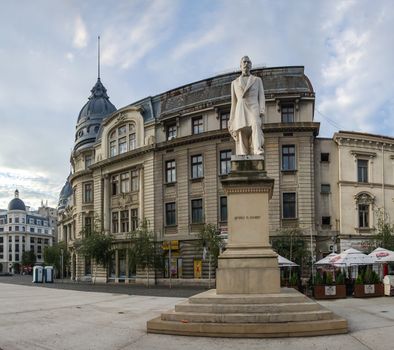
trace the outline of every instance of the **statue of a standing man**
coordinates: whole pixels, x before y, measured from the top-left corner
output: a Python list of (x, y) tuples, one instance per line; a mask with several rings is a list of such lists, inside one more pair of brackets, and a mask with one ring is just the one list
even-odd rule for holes
[(252, 64), (248, 56), (244, 56), (241, 60), (240, 66), (242, 73), (239, 77), (232, 82), (231, 87), (231, 107), (229, 123), (228, 127), (231, 135), (234, 139), (236, 143), (236, 155), (260, 155), (264, 154), (263, 144), (264, 140), (262, 129), (262, 118), (265, 113), (265, 100), (263, 84), (261, 78), (255, 76), (250, 73)]

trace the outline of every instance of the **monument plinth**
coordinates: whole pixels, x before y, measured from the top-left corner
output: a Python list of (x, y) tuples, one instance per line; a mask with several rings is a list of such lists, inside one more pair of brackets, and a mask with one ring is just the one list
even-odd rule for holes
[(262, 118), (265, 114), (265, 96), (262, 79), (249, 73), (252, 65), (248, 55), (241, 58), (240, 67), (242, 74), (231, 83), (231, 107), (228, 125), (229, 132), (235, 142), (236, 155), (231, 157), (231, 173), (222, 180), (222, 186), (227, 195), (228, 217), (228, 243), (225, 251), (219, 257), (216, 279), (216, 288), (190, 298), (186, 301), (175, 306), (175, 310), (168, 311), (147, 323), (147, 332), (154, 333), (222, 337), (280, 337), (321, 335), (347, 333), (347, 322), (293, 289), (280, 289), (280, 275), (277, 256), (269, 244), (269, 220), (268, 209), (273, 190), (274, 180), (268, 177), (265, 171), (262, 124)]
[(232, 156), (231, 171), (227, 177), (222, 179), (222, 186), (227, 195), (228, 215), (228, 226), (229, 236), (226, 251), (219, 256), (216, 284), (218, 294), (240, 294), (244, 293), (251, 294), (280, 293), (280, 273), (278, 265), (277, 255), (272, 249), (269, 243), (268, 208), (268, 203), (272, 196), (274, 180), (268, 177), (264, 169), (264, 156), (254, 155), (256, 156)]

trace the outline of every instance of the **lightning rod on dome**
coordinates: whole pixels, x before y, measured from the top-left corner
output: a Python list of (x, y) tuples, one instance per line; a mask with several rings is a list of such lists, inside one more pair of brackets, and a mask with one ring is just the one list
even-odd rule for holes
[(98, 36), (98, 79), (100, 79), (100, 36)]

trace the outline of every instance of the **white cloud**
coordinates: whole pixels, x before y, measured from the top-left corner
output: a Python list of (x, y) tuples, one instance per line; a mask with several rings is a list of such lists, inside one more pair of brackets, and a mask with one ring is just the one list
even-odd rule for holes
[(69, 60), (71, 62), (75, 61), (74, 60), (74, 54), (70, 52), (69, 51), (66, 55), (67, 60)]
[(143, 57), (144, 57), (161, 43), (171, 30), (171, 25), (174, 20), (174, 15), (177, 10), (178, 1), (172, 1), (170, 7), (168, 2), (163, 0), (149, 2), (151, 4), (146, 7), (142, 13), (127, 11), (122, 16), (118, 16), (115, 21), (111, 23), (104, 29), (102, 37), (102, 63), (112, 66), (119, 66), (125, 69), (129, 69), (137, 65)]
[(88, 38), (88, 33), (86, 27), (86, 26), (80, 15), (78, 15), (75, 20), (73, 43), (75, 47), (80, 49), (83, 48), (87, 46)]

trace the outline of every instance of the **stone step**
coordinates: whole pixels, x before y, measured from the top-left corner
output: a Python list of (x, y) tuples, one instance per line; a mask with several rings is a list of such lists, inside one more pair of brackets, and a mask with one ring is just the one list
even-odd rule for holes
[(291, 312), (271, 313), (214, 313), (176, 312), (175, 310), (164, 313), (161, 315), (161, 319), (165, 321), (191, 322), (194, 323), (277, 323), (290, 322), (313, 321), (333, 319), (333, 312), (323, 309), (315, 311)]
[(348, 332), (346, 320), (335, 316), (331, 319), (318, 321), (273, 323), (201, 323), (165, 321), (158, 317), (147, 322), (147, 329), (148, 333), (166, 334), (190, 336), (222, 337), (241, 338), (257, 338), (288, 337), (315, 336), (335, 334), (343, 334)]
[(216, 294), (216, 289), (212, 289), (196, 295), (189, 298), (190, 304), (270, 304), (293, 303), (301, 303), (310, 301), (311, 300), (301, 293), (298, 292), (293, 289), (282, 289), (282, 292), (278, 294)]
[(207, 313), (218, 313), (216, 314), (225, 313), (277, 313), (286, 312), (309, 311), (321, 310), (322, 308), (318, 303), (310, 301), (310, 302), (289, 303), (271, 304), (204, 304), (190, 303), (188, 300), (175, 305), (175, 311), (178, 312)]

